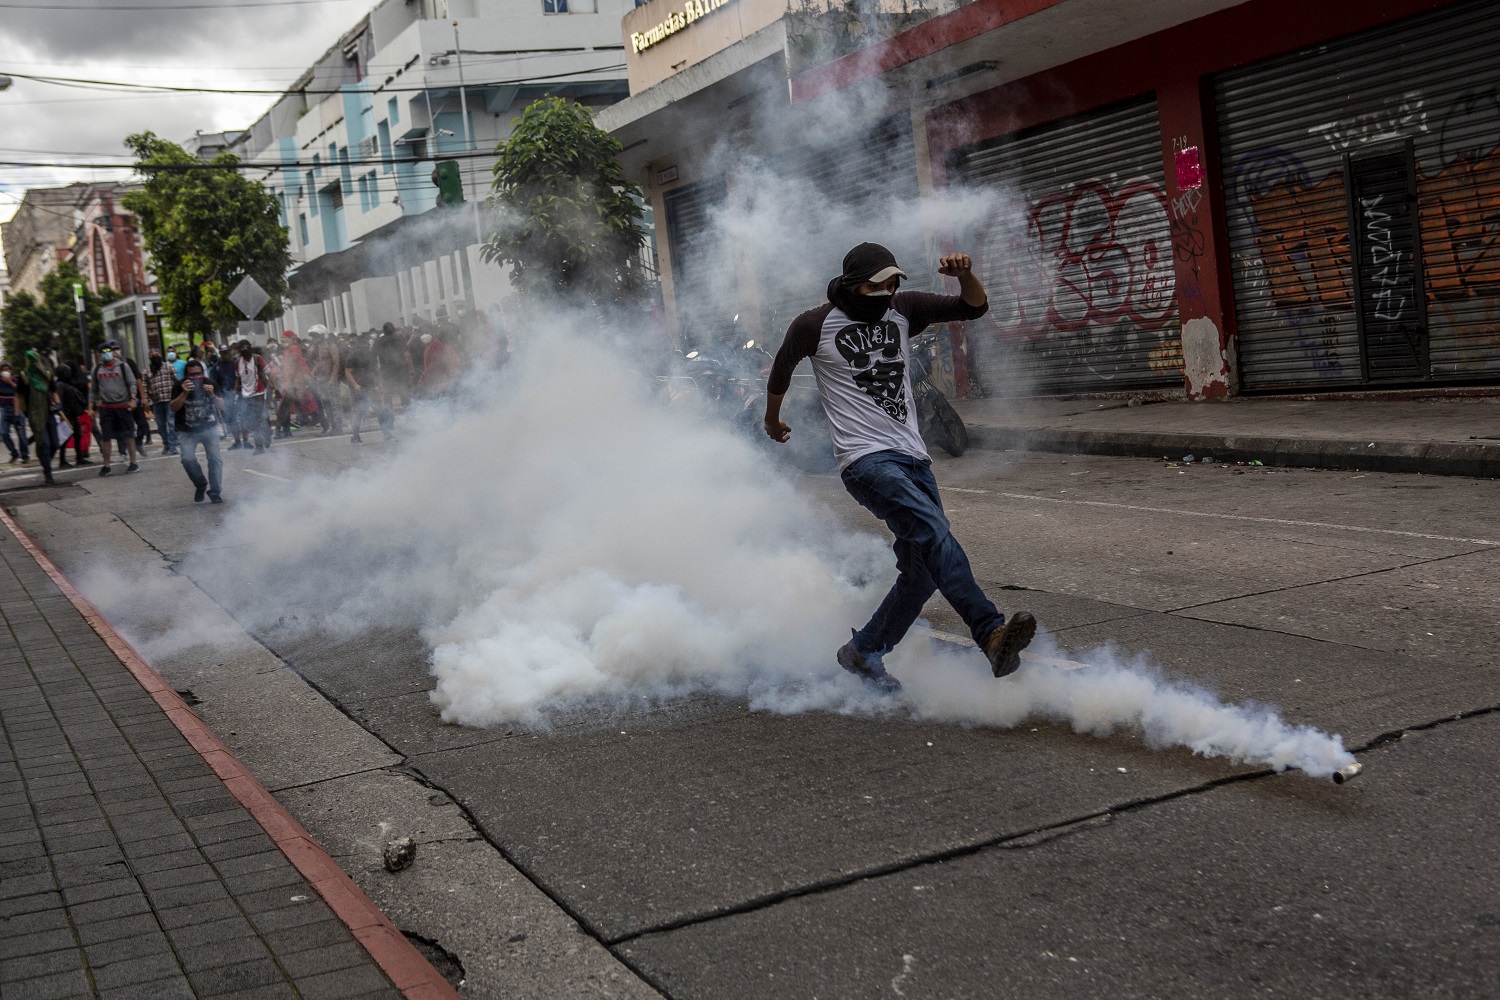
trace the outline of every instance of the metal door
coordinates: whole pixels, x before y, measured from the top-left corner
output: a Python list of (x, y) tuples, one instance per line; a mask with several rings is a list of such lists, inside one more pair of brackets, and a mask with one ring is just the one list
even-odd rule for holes
[(1348, 157), (1346, 169), (1352, 239), (1354, 292), (1365, 380), (1424, 378), (1428, 373), (1428, 347), (1422, 286), (1421, 256), (1416, 223), (1415, 172), (1410, 144), (1402, 143), (1395, 149), (1376, 148)]
[[(1246, 390), (1354, 388), (1367, 384), (1470, 382), (1500, 377), (1500, 37), (1500, 3), (1475, 0), (1219, 75), (1215, 79), (1241, 381)], [(1378, 185), (1381, 170), (1399, 170), (1393, 151), (1409, 143), (1409, 189), (1414, 198), (1400, 222), (1412, 239), (1412, 269), (1404, 279), (1419, 298), (1420, 327), (1402, 327), (1400, 336), (1368, 308), (1369, 265), (1354, 183)]]
[(718, 234), (715, 216), (724, 206), (727, 191), (724, 178), (720, 177), (681, 186), (664, 194), (670, 269), (677, 320), (682, 342), (690, 348), (716, 342), (722, 331), (728, 328), (737, 309), (737, 291), (733, 262)]
[(989, 316), (969, 325), (970, 373), (986, 395), (1029, 395), (1181, 387), (1183, 367), (1167, 194), (1164, 185), (1157, 102), (1151, 96), (957, 152), (951, 166), (963, 183), (993, 192), (991, 212), (978, 248), (977, 269), (990, 295)]

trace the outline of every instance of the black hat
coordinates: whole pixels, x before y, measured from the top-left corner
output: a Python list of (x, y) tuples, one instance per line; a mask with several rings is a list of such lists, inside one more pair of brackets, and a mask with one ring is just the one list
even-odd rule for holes
[(908, 278), (906, 274), (901, 271), (893, 254), (885, 246), (867, 242), (859, 245), (850, 250), (843, 260), (843, 269), (841, 277), (844, 283), (852, 287), (866, 281), (880, 284), (892, 277)]

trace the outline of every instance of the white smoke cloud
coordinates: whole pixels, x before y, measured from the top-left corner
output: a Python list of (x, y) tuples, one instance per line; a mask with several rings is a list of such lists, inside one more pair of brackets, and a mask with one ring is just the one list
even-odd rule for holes
[(880, 697), (837, 667), (832, 653), (868, 615), (895, 575), (889, 549), (876, 535), (850, 531), (795, 486), (744, 431), (661, 404), (630, 353), (575, 332), (585, 319), (575, 315), (531, 332), (504, 373), (474, 372), (464, 405), (427, 412), (402, 446), (373, 467), (299, 482), (288, 495), (253, 506), (231, 522), (214, 552), (189, 560), (192, 575), (214, 577), (246, 598), (235, 611), (266, 624), (307, 603), (317, 627), (356, 633), (372, 624), (420, 626), (432, 649), (433, 701), (446, 721), (475, 726), (544, 726), (568, 713), (612, 713), (630, 705), (708, 694), (774, 712), (826, 711), (1006, 727), (1042, 717), (1102, 738), (1118, 728), (1138, 729), (1152, 746), (1183, 746), (1202, 754), (1323, 776), (1352, 760), (1335, 737), (1286, 725), (1269, 709), (1223, 705), (1202, 690), (1163, 678), (1144, 661), (1124, 662), (1105, 649), (1083, 655), (1088, 669), (1069, 671), (1029, 663), (1013, 678), (996, 682), (978, 651), (946, 652), (915, 635), (887, 659), (907, 688), (898, 699)]

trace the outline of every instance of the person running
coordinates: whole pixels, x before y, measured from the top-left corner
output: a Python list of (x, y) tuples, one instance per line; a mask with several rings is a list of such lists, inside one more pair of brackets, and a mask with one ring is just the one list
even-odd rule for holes
[(792, 429), (779, 416), (796, 364), (810, 357), (822, 404), (831, 424), (834, 447), (845, 489), (894, 532), (898, 578), (868, 623), (835, 655), (839, 665), (883, 691), (900, 691), (900, 683), (885, 670), (882, 657), (902, 640), (935, 590), (940, 591), (962, 618), (999, 678), (1017, 670), (1020, 653), (1034, 637), (1036, 623), (1030, 612), (1018, 611), (1007, 620), (987, 598), (974, 579), (966, 554), (951, 533), (919, 426), (908, 370), (910, 340), (930, 324), (977, 319), (988, 310), (987, 296), (967, 254), (943, 255), (937, 271), (959, 281), (958, 297), (898, 290), (903, 273), (888, 248), (864, 242), (846, 254), (841, 275), (829, 283), (826, 304), (795, 317), (775, 358), (768, 383), (764, 428), (776, 443), (789, 441)]
[[(218, 401), (214, 384), (207, 379), (203, 363), (197, 359), (188, 359), (184, 369), (184, 378), (175, 383), (169, 406), (174, 416), (180, 444), (180, 462), (195, 488), (194, 503), (202, 503), (206, 493), (212, 504), (221, 504), (222, 462), (218, 445)], [(209, 471), (206, 479), (196, 456), (197, 449), (202, 446)]]
[(161, 352), (153, 349), (148, 357), (150, 374), (147, 383), (152, 413), (163, 444), (162, 456), (176, 454), (178, 444), (175, 423), (169, 404), (175, 395), (173, 388), (179, 381), (172, 366), (164, 362)]
[(138, 400), (139, 390), (131, 369), (115, 356), (120, 345), (112, 340), (101, 345), (101, 360), (94, 370), (89, 397), (90, 408), (95, 414), (94, 420), (102, 458), (99, 476), (111, 475), (111, 443), (118, 443), (122, 453), (128, 453), (129, 462), (126, 473), (138, 472), (135, 422), (132, 411)]
[(255, 454), (260, 454), (270, 447), (271, 439), (267, 409), (267, 401), (270, 385), (266, 362), (263, 356), (256, 354), (248, 339), (239, 342), (239, 356), (236, 362), (235, 392), (237, 397), (236, 408), (240, 422), (236, 430), (236, 444), (231, 449), (253, 443)]
[(357, 344), (346, 354), (344, 376), (353, 393), (353, 410), (352, 414), (353, 432), (350, 441), (354, 444), (362, 443), (360, 432), (364, 421), (372, 407), (375, 409), (378, 425), (385, 441), (393, 440), (393, 414), (380, 396), (381, 363), (373, 342), (369, 344)]

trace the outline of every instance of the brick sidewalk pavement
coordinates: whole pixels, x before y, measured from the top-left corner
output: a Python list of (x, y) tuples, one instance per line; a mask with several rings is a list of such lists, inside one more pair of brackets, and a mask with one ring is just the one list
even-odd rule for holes
[(47, 1000), (53, 998), (301, 997), (305, 998), (402, 997), (372, 958), (115, 654), (9, 530), (0, 524), (0, 973), (2, 1000)]

